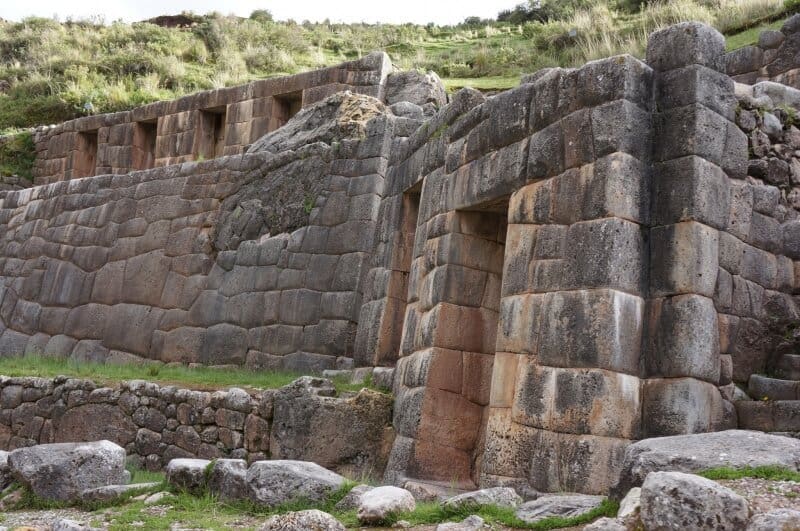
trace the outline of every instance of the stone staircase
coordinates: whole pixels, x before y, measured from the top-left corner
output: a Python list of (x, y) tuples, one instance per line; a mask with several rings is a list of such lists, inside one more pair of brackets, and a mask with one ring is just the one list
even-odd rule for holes
[(737, 401), (736, 405), (739, 427), (743, 429), (749, 429), (768, 432), (800, 432), (800, 355), (794, 354), (783, 354), (776, 363), (773, 376), (766, 376), (754, 374), (749, 377), (747, 393), (753, 400)]

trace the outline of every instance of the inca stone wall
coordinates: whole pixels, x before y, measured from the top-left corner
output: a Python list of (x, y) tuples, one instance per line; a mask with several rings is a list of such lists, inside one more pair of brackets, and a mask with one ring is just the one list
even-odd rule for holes
[(88, 380), (60, 378), (0, 378), (0, 447), (8, 450), (36, 444), (109, 440), (125, 448), (130, 458), (147, 470), (159, 470), (174, 458), (197, 457), (208, 459), (231, 457), (254, 461), (268, 458), (310, 460), (341, 472), (356, 475), (379, 475), (385, 465), (392, 438), (390, 397), (379, 392), (365, 389), (351, 396), (338, 396), (328, 380), (305, 377), (281, 389), (250, 392), (236, 388), (215, 392), (199, 391), (141, 381), (123, 382), (117, 387), (105, 387)]
[(333, 67), (287, 77), (255, 81), (246, 85), (203, 92), (171, 101), (156, 102), (130, 111), (79, 118), (56, 126), (37, 129), (35, 137), (37, 158), (34, 170), (35, 184), (43, 184), (80, 177), (108, 174), (124, 174), (132, 171), (227, 155), (242, 154), (247, 147), (265, 134), (281, 127), (301, 108), (319, 101), (336, 92), (347, 90), (379, 98), (383, 97), (383, 86), (392, 65), (385, 54), (375, 53), (358, 60)]
[(401, 484), (406, 478), (553, 491), (606, 492), (618, 474), (625, 446), (640, 438), (718, 430), (740, 425), (735, 385), (769, 368), (786, 347), (781, 334), (796, 324), (800, 278), (796, 119), (800, 93), (774, 82), (738, 86), (729, 75), (723, 36), (705, 25), (686, 22), (651, 35), (645, 62), (626, 55), (593, 62), (577, 69), (546, 69), (526, 77), (519, 87), (489, 98), (467, 88), (447, 102), (435, 74), (392, 73), (381, 86), (381, 98), (342, 92), (304, 109), (281, 128), (257, 140), (244, 153), (149, 170), (71, 180), (0, 195), (0, 354), (31, 352), (103, 361), (145, 358), (305, 371), (395, 365), (393, 423), (396, 433), (385, 479)]
[(760, 81), (770, 80), (800, 89), (800, 69), (795, 55), (800, 47), (800, 17), (794, 16), (786, 21), (779, 31), (765, 31), (761, 33), (757, 45), (743, 47), (731, 52), (726, 55), (726, 71), (735, 81), (752, 85)]

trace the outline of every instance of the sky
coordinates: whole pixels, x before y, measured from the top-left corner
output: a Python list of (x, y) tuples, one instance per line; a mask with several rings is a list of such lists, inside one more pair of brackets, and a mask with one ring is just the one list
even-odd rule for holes
[(30, 2), (15, 0), (0, 0), (0, 18), (15, 21), (30, 15), (49, 17), (57, 16), (62, 21), (68, 18), (83, 18), (101, 15), (107, 23), (119, 19), (131, 22), (167, 14), (177, 14), (187, 9), (200, 14), (212, 11), (247, 16), (256, 9), (267, 9), (279, 20), (294, 19), (299, 22), (304, 20), (319, 21), (326, 19), (337, 22), (399, 23), (410, 22), (422, 24), (433, 22), (441, 25), (458, 23), (468, 16), (478, 16), (482, 18), (494, 18), (499, 11), (510, 8), (524, 0), (293, 0), (275, 1), (241, 0), (37, 0)]

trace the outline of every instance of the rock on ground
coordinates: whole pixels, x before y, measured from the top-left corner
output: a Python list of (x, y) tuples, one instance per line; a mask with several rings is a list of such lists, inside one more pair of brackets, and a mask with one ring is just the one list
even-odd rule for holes
[(392, 486), (383, 486), (370, 490), (362, 495), (360, 501), (357, 514), (359, 521), (366, 524), (379, 523), (384, 521), (393, 514), (412, 511), (416, 508), (416, 503), (411, 493), (404, 489)]
[(86, 490), (81, 493), (80, 497), (82, 501), (89, 502), (97, 502), (113, 500), (120, 497), (129, 492), (144, 489), (149, 489), (158, 486), (160, 483), (138, 483), (140, 484), (114, 485), (104, 486)]
[(270, 518), (260, 527), (260, 531), (297, 531), (301, 530), (308, 531), (345, 531), (345, 527), (330, 514), (315, 509), (296, 512), (292, 512), (274, 516)]
[(695, 475), (678, 472), (653, 472), (646, 477), (641, 492), (641, 521), (646, 529), (655, 531), (674, 529), (710, 530), (715, 529), (736, 530), (745, 528), (749, 515), (749, 510), (746, 500), (734, 492), (710, 480)]
[(436, 527), (436, 531), (477, 531), (484, 528), (485, 521), (479, 515), (472, 515), (459, 522), (449, 522), (440, 524)]
[(729, 430), (720, 432), (662, 437), (642, 440), (628, 446), (626, 450), (619, 482), (612, 490), (612, 496), (619, 499), (632, 488), (641, 485), (648, 474), (655, 471), (674, 471), (691, 472), (723, 466), (737, 468), (773, 465), (796, 470), (800, 469), (800, 440), (792, 438), (745, 430)]
[(208, 484), (210, 491), (221, 499), (230, 500), (243, 500), (248, 498), (248, 489), (246, 481), (247, 465), (246, 461), (242, 459), (219, 459), (214, 461), (209, 475)]
[(360, 484), (351, 489), (349, 493), (336, 504), (336, 509), (343, 511), (355, 509), (359, 506), (361, 496), (365, 493), (375, 488), (364, 484)]
[(322, 501), (333, 491), (341, 487), (345, 483), (345, 478), (312, 462), (284, 460), (258, 461), (250, 465), (246, 475), (246, 480), (251, 500), (256, 504), (268, 506), (275, 506), (295, 499), (302, 498), (312, 501)]
[(74, 520), (63, 518), (55, 521), (52, 527), (52, 531), (95, 531), (97, 528), (86, 526)]
[(569, 518), (579, 516), (589, 512), (600, 506), (604, 499), (603, 496), (576, 494), (566, 494), (564, 495), (547, 495), (525, 503), (520, 506), (516, 512), (518, 518), (528, 523), (534, 523), (546, 518), (555, 517)]
[(507, 487), (493, 487), (479, 490), (458, 495), (450, 498), (442, 503), (443, 507), (450, 509), (459, 509), (467, 507), (478, 507), (490, 505), (515, 508), (523, 501), (513, 488)]
[(4, 451), (0, 451), (0, 491), (1, 491), (11, 484), (13, 480), (8, 463), (8, 456), (9, 452)]
[(167, 482), (174, 487), (180, 490), (185, 490), (191, 492), (201, 492), (207, 485), (207, 469), (211, 462), (204, 459), (178, 458), (170, 461), (165, 470)]
[(752, 517), (746, 531), (795, 531), (800, 529), (800, 511), (789, 509), (777, 509), (766, 513), (758, 514)]
[(603, 517), (590, 524), (586, 525), (583, 529), (583, 531), (628, 531), (628, 528), (619, 521), (613, 518)]
[(129, 475), (125, 469), (125, 449), (111, 442), (106, 440), (94, 442), (46, 444), (17, 449), (11, 452), (8, 457), (8, 462), (12, 475), (21, 483), (42, 499), (54, 501), (74, 501), (80, 498), (81, 493), (85, 490), (99, 487), (126, 483)]

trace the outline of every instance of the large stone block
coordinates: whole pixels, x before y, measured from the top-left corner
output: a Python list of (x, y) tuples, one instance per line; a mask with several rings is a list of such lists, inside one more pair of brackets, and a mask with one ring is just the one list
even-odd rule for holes
[(712, 300), (706, 297), (691, 294), (662, 299), (656, 299), (651, 302), (648, 321), (650, 330), (648, 335), (649, 343), (646, 355), (647, 375), (662, 377), (693, 377), (717, 384), (720, 376), (719, 341), (719, 328), (717, 320), (717, 313)]
[(683, 22), (669, 27), (651, 34), (648, 39), (647, 56), (646, 62), (657, 71), (666, 71), (694, 64), (702, 65), (721, 72), (724, 72), (725, 39), (718, 31), (707, 25), (697, 22)]
[(519, 368), (511, 417), (515, 422), (533, 427), (561, 433), (587, 434), (611, 437), (634, 439), (639, 437), (641, 413), (640, 382), (639, 377), (595, 369), (567, 369), (546, 367), (527, 359)]
[(730, 200), (728, 180), (722, 169), (702, 158), (692, 155), (656, 164), (653, 180), (653, 223), (657, 225), (666, 225), (686, 221), (697, 221), (721, 230), (727, 226)]
[(652, 296), (662, 296), (685, 293), (696, 293), (710, 297), (714, 295), (718, 265), (718, 256), (719, 236), (717, 231), (706, 226), (695, 222), (684, 222), (667, 226), (655, 227), (650, 231), (651, 239), (650, 291)]
[(156, 330), (163, 315), (164, 311), (159, 308), (130, 304), (120, 304), (113, 307), (109, 313), (108, 321), (103, 338), (103, 343), (107, 348), (125, 351), (145, 356), (149, 354), (154, 331)]
[(154, 306), (158, 306), (161, 300), (162, 293), (170, 266), (170, 259), (159, 250), (132, 258), (127, 261), (124, 279), (124, 288), (125, 297), (128, 302)]
[(670, 378), (666, 379), (649, 379), (644, 381), (642, 392), (643, 396), (642, 412), (644, 435), (650, 437), (714, 431), (722, 427), (724, 409), (723, 400), (716, 386), (693, 378)]

